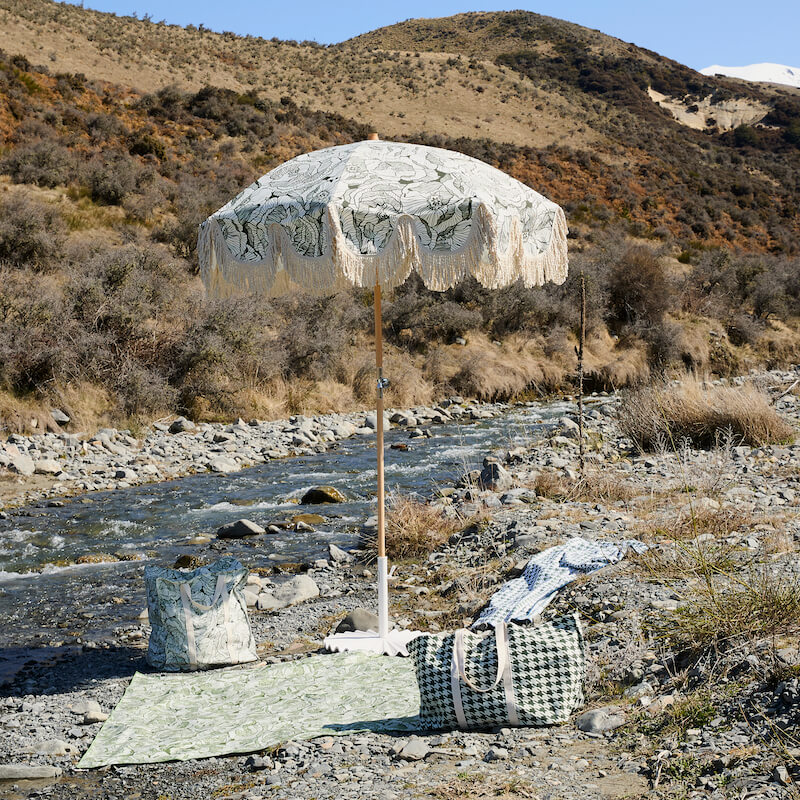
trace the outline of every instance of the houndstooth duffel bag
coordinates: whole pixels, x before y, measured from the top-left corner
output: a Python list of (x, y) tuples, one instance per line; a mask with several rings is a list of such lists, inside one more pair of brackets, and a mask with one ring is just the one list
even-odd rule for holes
[(468, 729), (501, 726), (538, 726), (564, 722), (583, 701), (585, 662), (582, 631), (576, 614), (532, 626), (502, 623), (487, 633), (474, 633), (464, 628), (454, 633), (418, 636), (407, 645), (415, 665), (420, 694), (420, 724), (429, 729)]

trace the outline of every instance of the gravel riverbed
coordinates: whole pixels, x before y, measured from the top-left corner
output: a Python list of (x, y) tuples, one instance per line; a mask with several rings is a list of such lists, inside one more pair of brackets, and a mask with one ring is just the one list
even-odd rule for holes
[[(392, 590), (392, 613), (399, 624), (433, 631), (471, 621), (494, 589), (533, 554), (575, 536), (615, 541), (639, 537), (651, 550), (572, 583), (560, 592), (545, 615), (579, 611), (588, 641), (587, 703), (569, 723), (551, 728), (429, 733), (403, 737), (369, 733), (287, 743), (272, 752), (185, 762), (77, 771), (75, 765), (136, 671), (148, 671), (144, 658), (149, 630), (146, 617), (112, 618), (142, 592), (132, 579), (109, 588), (102, 612), (83, 617), (79, 607), (52, 608), (58, 623), (37, 642), (17, 643), (6, 628), (5, 668), (0, 689), (0, 778), (11, 776), (14, 764), (50, 772), (49, 778), (0, 780), (0, 798), (274, 798), (306, 800), (327, 798), (590, 797), (790, 797), (800, 776), (800, 703), (798, 639), (790, 627), (778, 637), (730, 637), (709, 648), (690, 648), (681, 637), (693, 609), (702, 607), (709, 562), (743, 585), (758, 575), (788, 590), (798, 585), (800, 529), (800, 445), (751, 447), (727, 443), (706, 452), (679, 446), (677, 452), (638, 455), (617, 428), (615, 395), (589, 398), (586, 482), (579, 483), (576, 426), (570, 413), (525, 446), (495, 453), (486, 468), (494, 477), (494, 489), (482, 488), (477, 474), (439, 492), (433, 500), (443, 514), (480, 518), (421, 563), (401, 563)], [(153, 463), (160, 477), (224, 457), (240, 467), (291, 449), (327, 446), (324, 432), (348, 421), (355, 429), (368, 427), (362, 414), (325, 422), (300, 420), (261, 425), (205, 426), (193, 432), (158, 431), (120, 456), (99, 440), (72, 453), (44, 449), (55, 440), (39, 436), (33, 449), (15, 437), (12, 447), (61, 459), (69, 492), (114, 486), (134, 478), (110, 477), (110, 470)], [(368, 564), (332, 558), (301, 568), (318, 586), (320, 596), (273, 611), (252, 610), (251, 619), (261, 658), (270, 661), (307, 657), (349, 609), (374, 606), (374, 581)], [(776, 409), (796, 426), (800, 423), (800, 396), (790, 393), (776, 400)], [(791, 370), (758, 377), (776, 395), (799, 376)], [(209, 561), (224, 551), (217, 539), (196, 545), (196, 557)], [(453, 403), (466, 413), (499, 413), (503, 408)], [(240, 431), (265, 440), (242, 452)], [(410, 428), (423, 430), (436, 421), (418, 412)], [(302, 426), (321, 441), (292, 444)], [(286, 576), (261, 575), (266, 587)], [(103, 464), (103, 476), (90, 472), (90, 464)]]

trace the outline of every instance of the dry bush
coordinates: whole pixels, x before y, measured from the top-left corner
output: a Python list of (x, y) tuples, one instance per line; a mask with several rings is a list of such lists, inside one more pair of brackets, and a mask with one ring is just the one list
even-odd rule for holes
[[(387, 502), (385, 524), (385, 535), (386, 555), (393, 560), (424, 558), (446, 543), (449, 537), (469, 524), (470, 520), (447, 517), (440, 508), (405, 495), (391, 495)], [(367, 551), (374, 557), (377, 553), (377, 540), (374, 536), (365, 543)]]
[(5, 261), (16, 266), (29, 265), (38, 269), (49, 267), (60, 251), (66, 235), (66, 227), (63, 219), (57, 208), (50, 204), (37, 201), (18, 190), (10, 193), (0, 200), (0, 261)]
[(707, 388), (697, 379), (688, 378), (677, 386), (653, 386), (629, 391), (621, 404), (619, 415), (620, 429), (644, 451), (655, 451), (667, 447), (676, 448), (684, 439), (699, 447), (713, 447), (721, 438), (728, 437), (735, 445), (744, 444), (753, 446), (790, 441), (796, 433), (795, 429), (775, 411), (766, 395), (750, 384), (738, 387), (716, 386)]

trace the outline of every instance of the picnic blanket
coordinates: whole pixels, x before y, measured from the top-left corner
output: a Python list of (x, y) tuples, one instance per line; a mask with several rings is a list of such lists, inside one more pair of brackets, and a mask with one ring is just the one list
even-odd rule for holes
[(128, 689), (77, 766), (84, 769), (115, 764), (154, 763), (259, 751), (286, 741), (358, 731), (418, 731), (419, 694), (411, 661), (358, 652), (309, 657), (276, 665), (225, 669), (189, 674), (135, 674)]
[(493, 626), (514, 620), (521, 621), (531, 621), (546, 608), (560, 588), (578, 577), (598, 570), (621, 560), (629, 550), (639, 553), (646, 551), (647, 546), (637, 540), (628, 540), (618, 543), (603, 541), (591, 541), (575, 536), (565, 544), (552, 547), (532, 557), (528, 562), (521, 576), (505, 583), (492, 597), (489, 604), (471, 626), (475, 628)]

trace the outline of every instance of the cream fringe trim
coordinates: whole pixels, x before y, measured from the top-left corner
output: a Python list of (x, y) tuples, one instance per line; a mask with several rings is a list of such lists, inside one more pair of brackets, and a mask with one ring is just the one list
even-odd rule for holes
[(330, 243), (330, 251), (319, 257), (308, 257), (298, 254), (282, 227), (276, 223), (270, 226), (271, 251), (260, 261), (240, 261), (229, 251), (217, 220), (211, 216), (200, 227), (198, 250), (202, 280), (209, 294), (218, 297), (247, 293), (276, 296), (293, 291), (301, 291), (319, 295), (333, 294), (350, 286), (373, 287), (377, 281), (385, 291), (400, 286), (415, 268), (429, 290), (444, 291), (472, 274), (483, 287), (493, 289), (509, 285), (520, 279), (528, 288), (550, 281), (559, 285), (565, 281), (568, 268), (566, 219), (563, 210), (557, 206), (548, 250), (534, 255), (525, 252), (518, 221), (512, 220), (509, 246), (505, 253), (498, 252), (498, 234), (494, 220), (482, 205), (477, 207), (468, 240), (460, 249), (449, 252), (430, 251), (420, 245), (411, 215), (400, 215), (388, 245), (377, 255), (364, 255), (354, 252), (342, 233), (335, 207), (328, 206), (325, 224), (326, 241)]

